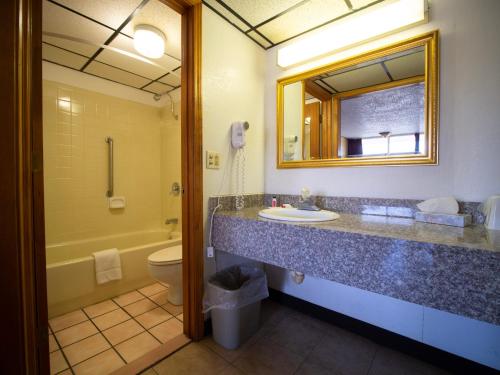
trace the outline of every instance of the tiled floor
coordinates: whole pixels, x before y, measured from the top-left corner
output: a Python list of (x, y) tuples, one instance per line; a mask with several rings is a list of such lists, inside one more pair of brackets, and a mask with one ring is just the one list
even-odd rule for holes
[(174, 306), (167, 302), (167, 288), (158, 282), (143, 288), (91, 306), (54, 318), (49, 321), (49, 337), (51, 374), (89, 374), (94, 375), (107, 374), (121, 367), (164, 343), (174, 337), (182, 333), (182, 306)]
[(381, 346), (364, 338), (323, 322), (314, 319), (270, 301), (264, 301), (262, 312), (262, 328), (239, 349), (232, 351), (223, 348), (214, 342), (212, 338), (206, 338), (198, 343), (192, 343), (165, 359), (143, 373), (144, 375), (209, 374), (231, 375), (246, 374), (302, 374), (321, 375), (325, 374), (374, 375), (382, 374), (387, 375), (414, 375), (421, 374), (432, 375), (445, 374), (446, 372), (416, 359)]

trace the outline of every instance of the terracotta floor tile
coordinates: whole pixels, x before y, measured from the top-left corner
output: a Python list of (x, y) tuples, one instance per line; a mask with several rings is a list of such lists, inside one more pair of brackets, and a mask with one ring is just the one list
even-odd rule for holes
[(155, 348), (159, 346), (160, 344), (154, 337), (147, 332), (144, 332), (128, 340), (117, 345), (115, 348), (125, 360), (129, 363)]
[(168, 303), (168, 291), (164, 291), (150, 296), (147, 298), (149, 298), (157, 304), (160, 305), (160, 306)]
[(175, 317), (181, 321), (183, 321), (183, 313), (180, 314)]
[(58, 350), (50, 354), (50, 373), (53, 374), (59, 373), (69, 367), (61, 351), (59, 350)]
[(54, 332), (67, 328), (71, 326), (82, 322), (88, 319), (86, 315), (81, 310), (77, 310), (57, 317), (49, 320), (49, 324), (51, 328)]
[(109, 349), (73, 367), (74, 375), (106, 375), (111, 373), (121, 367), (125, 365), (125, 363), (113, 349)]
[(110, 346), (103, 336), (101, 334), (97, 334), (76, 343), (63, 348), (66, 357), (72, 366), (89, 358), (110, 348)]
[(115, 325), (130, 319), (130, 316), (124, 311), (122, 309), (118, 309), (92, 319), (98, 328), (102, 331), (107, 329)]
[(88, 337), (98, 333), (98, 331), (92, 322), (86, 321), (70, 327), (66, 329), (56, 332), (55, 335), (60, 345), (63, 347), (67, 346)]
[(138, 301), (124, 307), (125, 310), (132, 316), (136, 316), (153, 309), (157, 307), (157, 305), (148, 299), (145, 299)]
[(154, 284), (144, 287), (138, 290), (138, 291), (146, 296), (150, 296), (158, 293), (164, 291), (168, 290), (167, 289), (165, 286), (159, 283), (154, 283)]
[(183, 306), (181, 305), (174, 305), (170, 303), (168, 303), (161, 306), (163, 308), (171, 314), (175, 316), (176, 316), (182, 313), (183, 311)]
[(135, 318), (142, 326), (148, 329), (173, 317), (173, 316), (160, 307), (154, 309), (137, 316)]
[(165, 322), (158, 325), (150, 329), (149, 332), (155, 336), (159, 340), (164, 343), (177, 336), (183, 333), (183, 324), (175, 319), (170, 319)]
[(179, 351), (168, 357), (155, 366), (154, 369), (159, 375), (171, 375), (190, 374), (211, 375), (220, 374), (231, 365), (229, 364), (216, 354), (204, 346), (198, 343), (192, 343)]
[(111, 300), (107, 300), (90, 306), (88, 306), (83, 309), (87, 315), (91, 318), (98, 316), (117, 309), (119, 308), (119, 306)]
[(144, 295), (143, 295), (136, 291), (133, 291), (119, 296), (113, 299), (114, 302), (121, 306), (125, 306), (127, 305), (145, 298)]
[(109, 340), (112, 345), (117, 345), (117, 344), (126, 340), (144, 331), (144, 328), (134, 320), (130, 319), (130, 320), (126, 321), (106, 330), (102, 332), (107, 339)]

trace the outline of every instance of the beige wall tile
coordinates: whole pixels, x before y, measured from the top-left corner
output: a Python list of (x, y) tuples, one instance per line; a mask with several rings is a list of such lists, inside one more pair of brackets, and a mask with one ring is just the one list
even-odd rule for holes
[[(46, 237), (49, 244), (134, 231), (163, 228), (165, 217), (180, 217), (181, 198), (169, 195), (171, 182), (180, 180), (180, 121), (175, 121), (172, 116), (166, 116), (161, 109), (45, 80), (43, 86), (44, 166), (45, 189)], [(109, 210), (105, 193), (107, 189), (107, 149), (104, 140), (107, 135), (115, 139), (115, 196), (126, 196), (127, 206), (122, 211)]]

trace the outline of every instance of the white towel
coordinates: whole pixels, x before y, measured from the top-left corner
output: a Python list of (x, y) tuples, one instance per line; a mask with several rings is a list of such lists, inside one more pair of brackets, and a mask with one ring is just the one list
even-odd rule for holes
[(459, 210), (459, 205), (455, 198), (451, 197), (446, 197), (442, 198), (435, 198), (427, 200), (416, 205), (422, 212), (430, 213), (453, 214), (457, 214)]
[(95, 259), (96, 280), (98, 284), (102, 284), (114, 280), (118, 280), (122, 278), (121, 264), (118, 250), (115, 248), (92, 253)]

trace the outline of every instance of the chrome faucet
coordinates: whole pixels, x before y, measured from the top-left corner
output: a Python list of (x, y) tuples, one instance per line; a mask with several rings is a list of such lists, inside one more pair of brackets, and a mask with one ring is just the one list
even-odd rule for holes
[(309, 189), (305, 187), (301, 189), (301, 197), (297, 206), (297, 209), (301, 210), (318, 211), (320, 210), (320, 208), (316, 206), (310, 193)]

